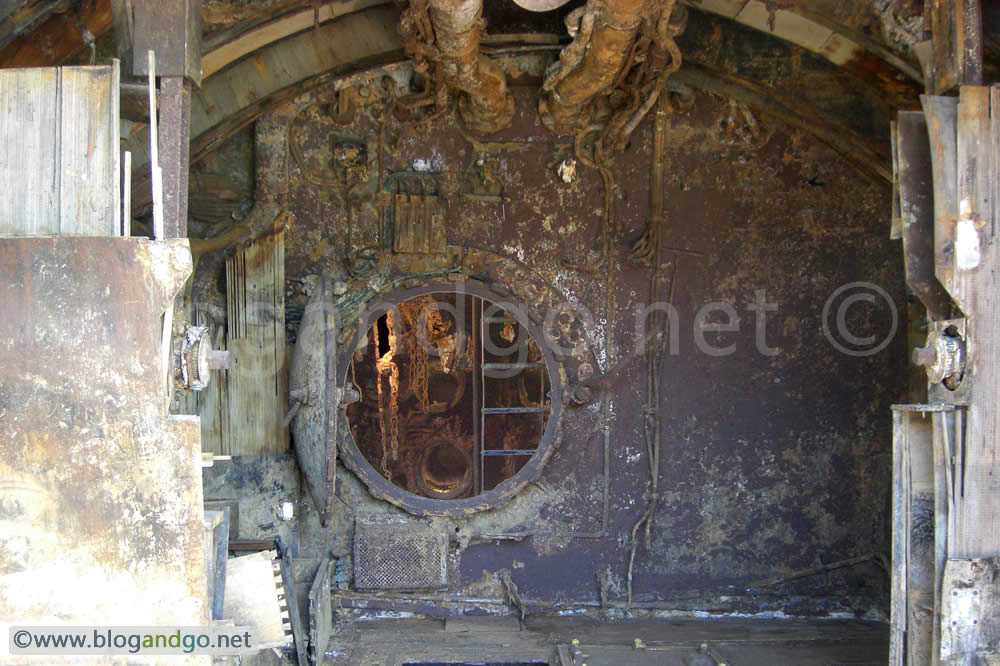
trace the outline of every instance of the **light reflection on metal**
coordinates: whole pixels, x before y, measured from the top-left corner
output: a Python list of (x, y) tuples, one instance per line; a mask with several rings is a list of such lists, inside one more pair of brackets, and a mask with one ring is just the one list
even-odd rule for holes
[(514, 0), (516, 4), (525, 9), (535, 12), (544, 12), (553, 10), (563, 6), (569, 2), (569, 0)]

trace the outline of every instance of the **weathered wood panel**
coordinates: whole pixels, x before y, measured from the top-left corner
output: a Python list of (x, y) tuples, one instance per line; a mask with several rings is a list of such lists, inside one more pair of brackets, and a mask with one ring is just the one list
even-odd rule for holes
[(0, 236), (73, 234), (86, 235), (120, 235), (119, 142), (119, 71), (116, 63), (109, 67), (74, 67), (21, 69), (0, 71), (0, 136), (5, 137), (0, 153)]
[(333, 614), (331, 600), (331, 562), (329, 556), (325, 556), (322, 561), (308, 595), (309, 609), (309, 663), (313, 666), (318, 666), (325, 662), (324, 655), (330, 639), (333, 625)]
[[(972, 382), (967, 421), (963, 464), (958, 472), (961, 476), (954, 545), (948, 549), (951, 557), (974, 558), (1000, 555), (1000, 450), (1000, 411), (996, 408), (1000, 389), (1000, 249), (993, 236), (993, 204), (988, 192), (978, 194), (983, 182), (990, 182), (994, 191), (998, 184), (998, 175), (992, 164), (992, 155), (1000, 138), (1000, 93), (992, 88), (992, 112), (988, 126), (979, 120), (965, 124), (973, 134), (961, 135), (962, 154), (976, 161), (974, 174), (965, 174), (959, 184), (968, 200), (968, 207), (959, 221), (975, 237), (968, 240), (979, 247), (979, 258), (959, 264), (959, 278), (966, 287), (968, 306), (968, 356), (965, 381)], [(979, 91), (962, 89), (963, 104), (979, 96)], [(958, 167), (963, 173), (972, 168), (967, 162)], [(981, 99), (977, 115), (983, 112)]]
[(940, 522), (936, 516), (934, 437), (931, 415), (919, 408), (937, 409), (927, 405), (895, 406), (893, 416), (893, 507), (892, 566), (890, 664), (896, 666), (930, 665), (932, 661), (935, 620), (933, 610), (936, 591), (936, 528)]
[(288, 449), (288, 429), (282, 425), (287, 411), (287, 373), (284, 314), (284, 232), (276, 232), (239, 251), (227, 261), (226, 270), (228, 315), (227, 348), (230, 353), (230, 368), (225, 373), (226, 383), (224, 401), (227, 407), (228, 417), (223, 424), (222, 451), (223, 455), (257, 455), (285, 453)]

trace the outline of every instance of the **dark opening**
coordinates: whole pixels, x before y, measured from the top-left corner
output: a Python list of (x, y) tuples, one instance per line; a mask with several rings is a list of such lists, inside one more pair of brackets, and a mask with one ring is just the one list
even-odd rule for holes
[(534, 454), (543, 435), (550, 408), (548, 374), (540, 348), (517, 318), (489, 301), (468, 294), (432, 293), (406, 300), (374, 322), (352, 360), (349, 377), (361, 393), (361, 400), (348, 407), (348, 418), (356, 444), (367, 462), (394, 485), (414, 494), (436, 499), (460, 499), (493, 489), (518, 472)]

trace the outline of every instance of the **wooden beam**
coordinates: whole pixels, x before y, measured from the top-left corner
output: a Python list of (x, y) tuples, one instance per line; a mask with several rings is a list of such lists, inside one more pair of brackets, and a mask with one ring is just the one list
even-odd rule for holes
[(982, 14), (980, 0), (932, 0), (928, 8), (933, 44), (933, 61), (931, 69), (932, 76), (926, 83), (928, 93), (938, 95), (951, 91), (961, 85), (983, 85), (983, 47)]
[[(962, 195), (969, 203), (961, 219), (969, 224), (978, 244), (980, 257), (973, 267), (971, 258), (958, 269), (968, 303), (968, 356), (965, 381), (972, 382), (965, 438), (965, 460), (958, 472), (961, 476), (955, 543), (949, 550), (952, 557), (975, 558), (1000, 555), (1000, 438), (1000, 410), (997, 405), (1000, 394), (1000, 247), (992, 240), (993, 202), (987, 196), (1000, 185), (993, 157), (1000, 139), (1000, 90), (991, 88), (963, 90), (962, 100), (977, 109), (975, 122), (964, 122), (959, 138), (965, 158), (960, 166)], [(984, 126), (977, 118), (986, 102), (984, 91), (991, 96), (989, 124)], [(975, 159), (975, 173), (969, 172)], [(963, 254), (960, 247), (955, 254)]]
[(0, 134), (4, 139), (0, 156), (0, 236), (68, 234), (116, 236), (120, 234), (120, 193), (118, 96), (119, 88), (118, 70), (116, 61), (112, 67), (93, 67), (37, 68), (0, 71)]
[(112, 27), (112, 14), (110, 0), (96, 0), (78, 3), (76, 12), (71, 11), (54, 13), (36, 29), (21, 36), (0, 51), (0, 68), (32, 67), (63, 64), (88, 48), (84, 40), (84, 28), (97, 39)]
[(284, 305), (284, 231), (262, 238), (237, 253), (226, 262), (227, 304), (227, 348), (230, 354), (230, 367), (225, 375), (225, 400), (228, 416), (222, 436), (222, 453), (228, 455), (261, 455), (286, 453), (289, 445), (288, 428), (283, 426), (288, 400)]

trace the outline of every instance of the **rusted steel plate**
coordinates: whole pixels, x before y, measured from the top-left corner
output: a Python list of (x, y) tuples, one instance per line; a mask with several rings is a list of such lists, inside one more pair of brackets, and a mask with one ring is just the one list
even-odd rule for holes
[[(299, 393), (297, 412), (291, 423), (295, 451), (310, 494), (323, 523), (328, 523), (332, 509), (337, 453), (338, 418), (340, 413), (335, 382), (337, 354), (336, 337), (337, 323), (329, 277), (323, 275), (320, 279), (304, 311), (291, 360), (289, 382), (290, 391)], [(289, 409), (295, 408), (294, 403), (289, 403)]]
[(934, 253), (935, 275), (948, 292), (955, 295), (955, 228), (959, 212), (958, 189), (958, 149), (957, 132), (959, 99), (952, 97), (922, 95), (921, 100), (928, 129), (932, 170), (934, 213)]
[(0, 539), (0, 614), (24, 621), (55, 617), (80, 625), (99, 623), (191, 626), (208, 624), (210, 607), (207, 599), (198, 420), (190, 417), (167, 418), (165, 379), (160, 361), (161, 316), (192, 270), (187, 242), (154, 243), (138, 239), (62, 236), (0, 239), (0, 271), (5, 277), (0, 293), (0, 491), (3, 507), (25, 507), (5, 514)]
[(934, 273), (934, 201), (930, 146), (925, 118), (921, 112), (901, 111), (897, 119), (898, 163), (898, 173), (904, 259), (906, 282), (924, 305), (933, 320), (950, 319), (952, 307), (950, 297)]

